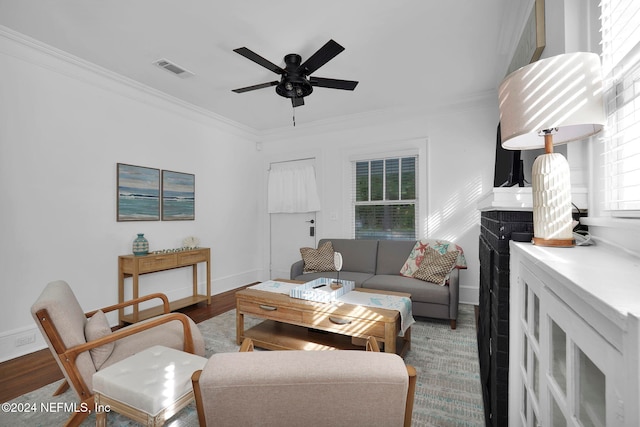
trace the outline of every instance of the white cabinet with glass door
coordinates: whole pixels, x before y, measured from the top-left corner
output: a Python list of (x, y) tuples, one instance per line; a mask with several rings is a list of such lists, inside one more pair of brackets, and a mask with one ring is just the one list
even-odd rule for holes
[[(527, 244), (511, 243), (509, 387), (509, 426), (541, 426), (561, 427), (570, 426), (637, 426), (640, 380), (638, 319), (629, 309), (640, 310), (640, 291), (630, 283), (619, 285), (619, 280), (630, 280), (633, 273), (633, 261), (610, 259), (608, 253), (602, 254), (594, 248), (542, 248)], [(598, 269), (611, 272), (607, 274), (597, 273)]]

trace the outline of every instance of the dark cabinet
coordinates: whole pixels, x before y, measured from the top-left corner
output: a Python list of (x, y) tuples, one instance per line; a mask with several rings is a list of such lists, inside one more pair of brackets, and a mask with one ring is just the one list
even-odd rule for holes
[(486, 421), (486, 425), (494, 427), (507, 426), (508, 408), (509, 322), (509, 244), (512, 232), (533, 232), (532, 211), (508, 211), (492, 210), (481, 212), (481, 234), (479, 240), (480, 280), (478, 329), (477, 333), (480, 370)]

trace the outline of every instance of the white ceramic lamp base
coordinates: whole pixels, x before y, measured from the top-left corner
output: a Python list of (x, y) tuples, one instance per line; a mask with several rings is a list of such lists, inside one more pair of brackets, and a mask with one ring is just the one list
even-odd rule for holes
[(533, 165), (532, 176), (533, 210), (534, 233), (533, 244), (543, 246), (568, 247), (575, 246), (573, 235), (572, 201), (571, 196), (570, 169), (567, 160), (560, 153), (547, 153), (537, 157)]

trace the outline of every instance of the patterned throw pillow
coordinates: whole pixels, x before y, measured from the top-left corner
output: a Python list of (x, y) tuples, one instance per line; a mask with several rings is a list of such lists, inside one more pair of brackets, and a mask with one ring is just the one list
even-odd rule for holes
[(431, 248), (427, 248), (423, 258), (418, 269), (412, 277), (425, 281), (431, 282), (443, 286), (445, 283), (448, 275), (454, 267), (458, 255), (458, 251), (453, 251), (442, 254)]
[[(92, 341), (108, 335), (112, 333), (111, 329), (109, 326), (108, 321), (103, 311), (99, 310), (89, 319), (85, 325), (85, 337), (87, 341)], [(95, 368), (99, 369), (109, 357), (113, 351), (115, 346), (115, 342), (111, 342), (92, 349), (91, 348), (90, 352)]]
[(316, 250), (316, 249), (306, 247), (300, 249), (300, 252), (304, 261), (304, 267), (303, 272), (306, 273), (314, 272), (335, 271), (334, 258), (334, 250), (331, 242), (327, 241)]
[(400, 274), (407, 277), (413, 277), (414, 273), (418, 270), (427, 248), (431, 248), (440, 253), (441, 254), (457, 251), (458, 255), (455, 265), (455, 268), (462, 269), (466, 269), (467, 267), (462, 248), (455, 244), (444, 240), (428, 239), (423, 239), (417, 241), (400, 271)]

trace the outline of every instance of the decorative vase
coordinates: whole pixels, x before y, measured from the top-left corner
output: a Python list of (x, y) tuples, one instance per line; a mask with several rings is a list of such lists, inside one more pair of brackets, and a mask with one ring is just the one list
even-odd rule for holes
[(149, 250), (149, 244), (143, 233), (138, 233), (136, 239), (134, 239), (132, 249), (133, 247), (133, 254), (137, 256), (147, 255)]

